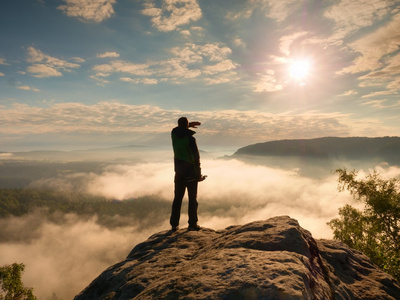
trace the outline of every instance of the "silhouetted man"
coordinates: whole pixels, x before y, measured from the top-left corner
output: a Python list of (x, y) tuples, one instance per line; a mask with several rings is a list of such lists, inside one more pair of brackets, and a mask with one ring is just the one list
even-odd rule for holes
[(200, 230), (200, 226), (196, 223), (198, 222), (197, 211), (198, 206), (197, 199), (197, 194), (198, 182), (204, 180), (206, 176), (201, 175), (200, 160), (199, 150), (197, 146), (196, 139), (192, 136), (196, 133), (188, 128), (191, 127), (195, 128), (202, 124), (199, 122), (189, 122), (185, 116), (178, 119), (178, 126), (173, 129), (171, 133), (172, 142), (174, 154), (174, 164), (175, 176), (174, 181), (175, 185), (174, 190), (174, 198), (172, 206), (172, 210), (170, 219), (170, 223), (174, 232), (178, 229), (182, 202), (186, 188), (188, 192), (189, 205), (188, 210), (189, 219), (188, 221), (189, 225), (188, 230)]

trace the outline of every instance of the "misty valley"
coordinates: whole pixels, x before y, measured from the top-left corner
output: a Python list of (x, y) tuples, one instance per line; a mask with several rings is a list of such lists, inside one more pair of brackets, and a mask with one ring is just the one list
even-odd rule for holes
[[(133, 247), (155, 233), (169, 228), (169, 217), (173, 192), (173, 163), (170, 149), (158, 150), (134, 147), (70, 152), (57, 151), (41, 152), (0, 153), (0, 264), (24, 263), (26, 267), (23, 279), (27, 286), (32, 286), (39, 299), (71, 299), (85, 287), (104, 269), (126, 257)], [(338, 215), (338, 209), (346, 204), (357, 205), (348, 193), (339, 193), (337, 189), (337, 176), (332, 172), (338, 168), (357, 169), (363, 174), (376, 170), (386, 178), (399, 177), (398, 156), (394, 155), (398, 148), (398, 139), (380, 139), (389, 144), (376, 146), (379, 141), (373, 139), (374, 151), (355, 139), (342, 142), (354, 142), (350, 155), (339, 155), (341, 142), (335, 141), (334, 146), (326, 147), (331, 140), (303, 142), (290, 141), (259, 144), (241, 148), (233, 154), (224, 156), (210, 150), (201, 151), (202, 171), (210, 177), (199, 185), (199, 223), (205, 228), (222, 229), (232, 225), (284, 215), (295, 218), (317, 238), (332, 238), (332, 231), (326, 223)], [(187, 201), (185, 196), (180, 224), (185, 227), (187, 219)], [(356, 150), (366, 152), (358, 157), (354, 154)], [(299, 153), (293, 149), (303, 149)]]

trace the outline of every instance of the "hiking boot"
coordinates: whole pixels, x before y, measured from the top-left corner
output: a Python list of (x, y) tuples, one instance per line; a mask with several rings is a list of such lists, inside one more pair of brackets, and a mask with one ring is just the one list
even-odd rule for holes
[(179, 226), (172, 226), (172, 231), (174, 231), (174, 232), (178, 230), (179, 228)]
[(188, 230), (193, 231), (197, 231), (201, 230), (201, 227), (197, 224), (193, 225), (189, 225)]

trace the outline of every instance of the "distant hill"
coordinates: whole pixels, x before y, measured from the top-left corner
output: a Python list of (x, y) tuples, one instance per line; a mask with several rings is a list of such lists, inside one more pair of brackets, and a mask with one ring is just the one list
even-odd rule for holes
[(250, 145), (239, 149), (234, 154), (234, 156), (246, 155), (257, 156), (279, 156), (283, 157), (294, 156), (325, 159), (339, 159), (362, 160), (374, 158), (378, 158), (392, 164), (400, 164), (400, 137), (380, 137), (376, 138), (360, 137), (349, 137), (345, 138), (337, 137), (322, 137), (324, 138), (306, 139), (280, 140)]

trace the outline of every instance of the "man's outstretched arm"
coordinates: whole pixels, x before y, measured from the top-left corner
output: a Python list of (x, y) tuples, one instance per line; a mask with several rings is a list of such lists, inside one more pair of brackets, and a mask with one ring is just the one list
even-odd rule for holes
[(189, 127), (196, 128), (201, 125), (201, 122), (195, 121), (189, 123)]

